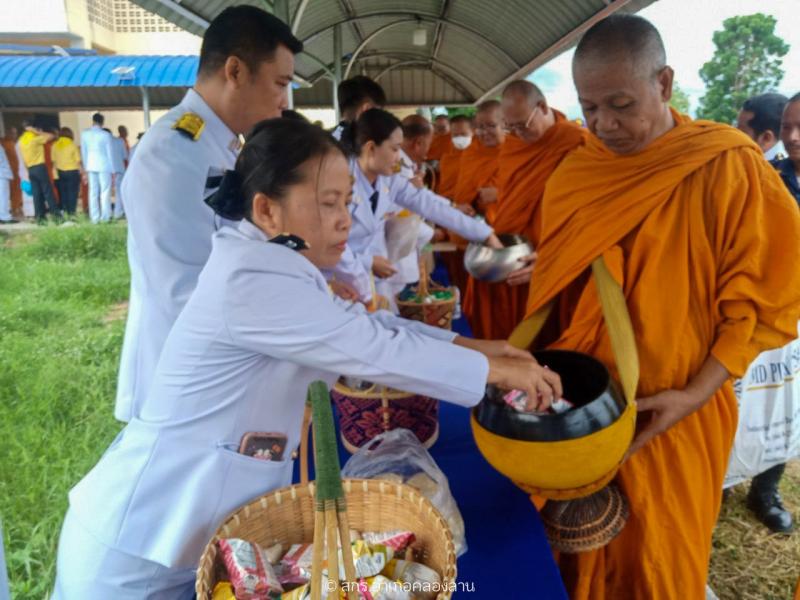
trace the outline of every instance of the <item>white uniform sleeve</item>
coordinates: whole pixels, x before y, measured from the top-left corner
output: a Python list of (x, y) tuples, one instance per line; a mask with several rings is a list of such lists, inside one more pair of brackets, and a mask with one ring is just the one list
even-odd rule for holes
[(358, 310), (345, 310), (331, 299), (326, 293), (307, 281), (287, 275), (261, 276), (250, 271), (234, 277), (228, 289), (225, 318), (228, 331), (234, 344), (269, 356), (337, 374), (351, 376), (467, 406), (476, 405), (483, 397), (488, 374), (488, 361), (482, 354), (426, 335), (415, 327), (387, 320), (385, 315), (368, 315)]
[(358, 293), (361, 300), (365, 302), (370, 301), (372, 296), (370, 280), (370, 272), (365, 268), (361, 259), (354, 253), (348, 244), (339, 263), (330, 271), (325, 273), (328, 280), (334, 277), (346, 283), (355, 289)]
[(492, 229), (484, 222), (474, 219), (451, 207), (445, 199), (424, 188), (418, 189), (405, 178), (394, 176), (392, 180), (393, 199), (395, 203), (418, 214), (440, 226), (450, 230), (470, 241), (482, 242), (492, 234)]
[(85, 131), (81, 133), (80, 143), (80, 147), (81, 161), (85, 169), (88, 163), (87, 158), (87, 150), (88, 152), (87, 143), (87, 135)]

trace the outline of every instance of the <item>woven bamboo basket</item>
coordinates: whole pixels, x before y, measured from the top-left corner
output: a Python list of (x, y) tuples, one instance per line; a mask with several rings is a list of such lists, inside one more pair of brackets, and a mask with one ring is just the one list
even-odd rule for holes
[(366, 389), (354, 389), (340, 380), (334, 386), (331, 395), (338, 412), (342, 444), (350, 453), (354, 453), (361, 447), (383, 432), (405, 427), (413, 432), (427, 450), (438, 440), (439, 430), (438, 418), (439, 406), (438, 401), (429, 397), (391, 389), (375, 384)]
[(416, 290), (418, 296), (426, 297), (431, 292), (449, 290), (452, 294), (452, 298), (448, 300), (435, 300), (429, 303), (422, 303), (400, 300), (399, 295), (395, 298), (400, 316), (404, 318), (423, 322), (428, 325), (448, 330), (452, 328), (452, 321), (456, 303), (457, 293), (455, 287), (444, 287), (434, 282), (430, 279), (425, 265), (424, 258), (420, 257), (420, 280)]
[[(416, 536), (414, 560), (434, 569), (442, 577), (441, 589), (436, 600), (449, 600), (455, 587), (456, 557), (452, 535), (446, 522), (429, 500), (413, 487), (381, 480), (346, 479), (342, 481), (343, 500), (330, 514), (339, 515), (340, 532), (351, 528), (361, 531), (385, 531), (401, 529), (413, 532)], [(225, 568), (219, 555), (217, 543), (221, 538), (239, 537), (266, 547), (279, 543), (287, 547), (296, 543), (309, 543), (322, 539), (323, 527), (330, 528), (330, 523), (324, 526), (322, 514), (316, 482), (308, 482), (308, 425), (311, 413), (307, 409), (301, 440), (301, 483), (270, 492), (235, 511), (220, 526), (202, 553), (196, 577), (197, 600), (211, 600), (214, 586), (226, 576)], [(317, 383), (324, 388), (325, 400), (315, 405), (314, 416), (317, 423), (324, 422), (332, 431), (333, 419), (325, 385)], [(332, 433), (325, 441), (315, 432), (314, 443), (318, 467), (322, 453), (331, 454)], [(327, 405), (327, 414), (320, 418), (316, 407), (321, 404)], [(327, 456), (325, 462), (333, 460), (338, 470), (338, 457), (332, 443), (333, 457)], [(313, 571), (319, 578), (322, 566), (316, 561)]]

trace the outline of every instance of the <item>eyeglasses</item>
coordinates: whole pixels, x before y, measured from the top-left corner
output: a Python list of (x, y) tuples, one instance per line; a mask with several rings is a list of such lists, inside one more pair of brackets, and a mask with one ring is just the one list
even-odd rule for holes
[(530, 114), (527, 119), (524, 123), (516, 123), (510, 124), (506, 123), (504, 127), (505, 131), (512, 134), (519, 135), (526, 131), (534, 115), (539, 108), (538, 104), (537, 106), (533, 108)]
[(502, 126), (495, 123), (483, 123), (474, 125), (475, 131), (479, 131), (486, 130), (486, 131), (495, 129)]

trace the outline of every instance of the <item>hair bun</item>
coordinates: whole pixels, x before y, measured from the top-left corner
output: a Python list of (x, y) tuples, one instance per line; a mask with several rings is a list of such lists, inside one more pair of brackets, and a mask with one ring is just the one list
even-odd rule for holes
[(234, 170), (226, 170), (222, 178), (219, 188), (205, 199), (206, 204), (216, 213), (225, 218), (231, 220), (242, 220), (245, 216), (245, 200), (242, 188), (242, 180), (240, 174)]

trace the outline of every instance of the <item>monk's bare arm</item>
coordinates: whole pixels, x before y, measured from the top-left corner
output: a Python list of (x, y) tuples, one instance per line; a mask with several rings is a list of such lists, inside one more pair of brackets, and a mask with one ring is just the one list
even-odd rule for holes
[(694, 376), (683, 390), (668, 390), (647, 398), (637, 399), (637, 409), (641, 418), (646, 424), (636, 436), (628, 452), (629, 457), (656, 436), (666, 431), (682, 419), (704, 406), (713, 395), (730, 377), (730, 373), (713, 355), (709, 355), (698, 373)]

